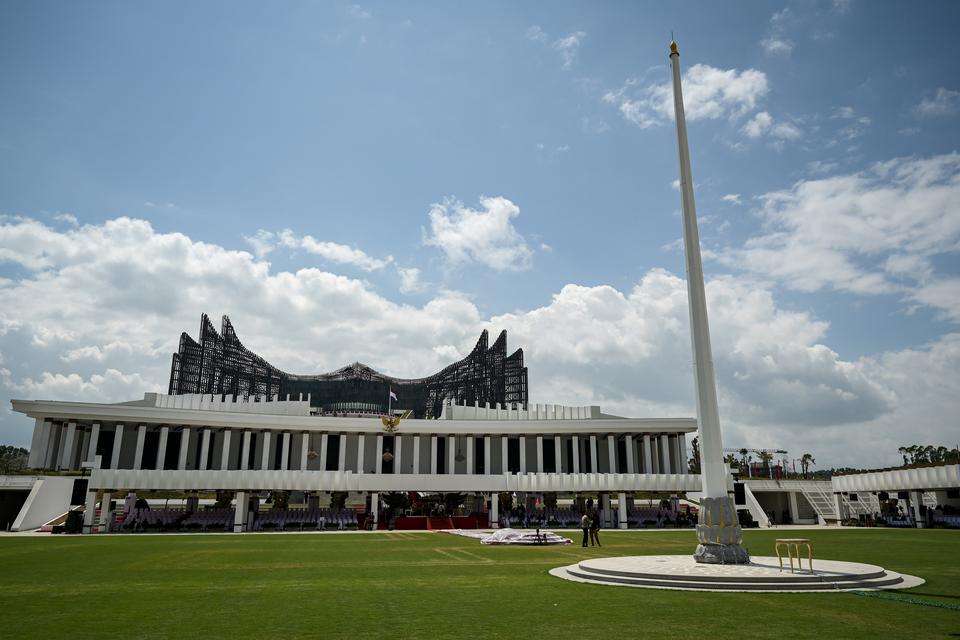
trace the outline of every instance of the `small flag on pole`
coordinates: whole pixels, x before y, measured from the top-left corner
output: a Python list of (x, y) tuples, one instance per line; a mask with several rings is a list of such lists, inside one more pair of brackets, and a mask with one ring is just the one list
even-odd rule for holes
[(398, 400), (397, 396), (393, 390), (392, 387), (390, 387), (389, 392), (389, 397), (393, 400)]

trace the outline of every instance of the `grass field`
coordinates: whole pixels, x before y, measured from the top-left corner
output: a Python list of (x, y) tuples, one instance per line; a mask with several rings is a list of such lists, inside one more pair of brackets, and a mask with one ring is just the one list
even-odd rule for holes
[[(471, 539), (432, 533), (204, 535), (182, 536), (0, 537), (0, 638), (142, 638), (587, 638), (680, 637), (725, 638), (944, 637), (960, 633), (960, 531), (871, 529), (809, 531), (817, 557), (872, 563), (927, 579), (926, 585), (897, 593), (914, 599), (949, 604), (952, 609), (845, 594), (765, 594), (677, 592), (572, 583), (549, 576), (546, 570), (592, 556), (691, 553), (695, 542), (692, 532), (603, 532), (603, 548), (587, 550), (577, 546), (536, 548), (486, 547)], [(772, 555), (776, 531), (748, 531), (746, 543), (756, 555)]]

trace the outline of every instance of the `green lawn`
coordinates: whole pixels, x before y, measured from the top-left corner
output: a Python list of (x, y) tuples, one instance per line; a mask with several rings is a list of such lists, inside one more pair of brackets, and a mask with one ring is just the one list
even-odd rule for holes
[[(693, 532), (604, 532), (602, 549), (583, 549), (579, 546), (535, 548), (486, 547), (471, 539), (431, 533), (207, 535), (182, 536), (0, 537), (0, 637), (185, 638), (565, 638), (701, 637), (710, 640), (725, 638), (939, 637), (960, 634), (960, 611), (846, 594), (761, 594), (677, 592), (573, 583), (548, 576), (548, 569), (593, 556), (692, 553), (695, 540)], [(816, 557), (872, 563), (926, 578), (927, 584), (898, 594), (960, 606), (960, 531), (867, 529), (803, 531), (814, 541)], [(772, 555), (775, 531), (747, 531), (745, 541), (755, 555)]]

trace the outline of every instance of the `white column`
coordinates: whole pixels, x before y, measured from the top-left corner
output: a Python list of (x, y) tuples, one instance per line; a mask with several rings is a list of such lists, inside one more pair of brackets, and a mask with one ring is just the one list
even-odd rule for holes
[(116, 424), (113, 446), (110, 469), (118, 469), (119, 467), (120, 454), (122, 445), (124, 426), (123, 424)]
[(96, 507), (96, 499), (97, 491), (94, 489), (87, 492), (86, 504), (83, 518), (82, 533), (87, 534), (93, 533), (93, 529)]
[(572, 452), (573, 462), (573, 473), (580, 473), (580, 465), (579, 438), (577, 435), (573, 435), (571, 441)]
[(456, 448), (456, 435), (447, 435), (447, 456), (448, 462), (447, 467), (447, 473), (452, 475), (455, 474), (455, 468), (456, 460), (455, 462)]
[(466, 447), (467, 451), (466, 456), (467, 457), (466, 464), (466, 473), (470, 475), (474, 474), (474, 461), (475, 457), (474, 453), (475, 441), (475, 437), (472, 433), (466, 436)]
[(922, 504), (923, 493), (919, 491), (911, 491), (909, 494), (909, 514), (914, 520), (916, 528), (924, 528), (925, 524), (924, 520), (921, 516), (920, 511), (920, 507)]
[(364, 464), (365, 434), (361, 433), (358, 436), (357, 470), (357, 474), (364, 474)]
[(104, 492), (101, 499), (101, 503), (100, 516), (98, 530), (99, 533), (106, 533), (108, 529), (108, 524), (111, 520), (112, 514), (110, 510), (110, 505), (112, 498), (112, 494), (109, 492)]
[(539, 434), (536, 438), (537, 466), (537, 473), (543, 473), (543, 436)]
[(220, 470), (229, 470), (229, 459), (231, 447), (232, 429), (224, 429), (222, 446)]
[(835, 511), (837, 515), (838, 521), (842, 521), (846, 518), (843, 512), (843, 507), (840, 493), (834, 493), (833, 498)]
[(661, 459), (662, 463), (660, 472), (667, 474), (672, 473), (671, 469), (670, 450), (667, 434), (662, 434), (660, 440)]
[(651, 440), (649, 434), (644, 434), (643, 438), (644, 472), (650, 474), (654, 472), (652, 461), (653, 460), (651, 452)]
[(54, 463), (57, 468), (62, 468), (62, 462), (64, 455), (64, 449), (67, 438), (67, 431), (68, 427), (66, 423), (62, 423), (59, 430), (59, 441), (55, 455)]
[(321, 436), (321, 445), (319, 455), (319, 459), (321, 460), (320, 467), (320, 471), (326, 471), (327, 448), (328, 444), (328, 434), (324, 432)]
[(201, 441), (200, 462), (198, 466), (198, 470), (207, 470), (208, 466), (208, 461), (210, 446), (211, 432), (211, 428), (205, 428), (202, 433)]
[(376, 492), (371, 492), (371, 512), (373, 516), (374, 520), (374, 530), (378, 530), (379, 510), (379, 494)]
[(604, 491), (600, 496), (601, 510), (603, 525), (608, 528), (612, 527), (612, 522), (613, 518), (611, 506), (610, 494)]
[(271, 466), (270, 452), (271, 446), (272, 432), (266, 429), (263, 433), (263, 440), (261, 462), (261, 469), (265, 470), (269, 470)]
[(791, 520), (791, 524), (797, 524), (797, 520), (799, 516), (799, 512), (796, 493), (797, 492), (791, 491), (788, 494), (788, 503), (789, 513)]
[(138, 470), (142, 469), (142, 461), (146, 430), (146, 425), (142, 424), (138, 426), (138, 429), (133, 470)]
[(51, 436), (53, 429), (52, 423), (48, 420), (38, 419), (37, 420), (40, 424), (40, 431), (36, 451), (31, 450), (32, 455), (32, 462), (31, 466), (34, 468), (45, 468), (48, 456), (48, 449), (52, 440)]
[(526, 437), (522, 435), (518, 438), (519, 442), (519, 450), (520, 472), (525, 473), (528, 471), (526, 461)]
[(490, 519), (489, 526), (495, 529), (499, 528), (499, 511), (498, 506), (499, 494), (495, 492), (491, 493), (490, 508)]
[(430, 472), (433, 476), (437, 474), (437, 463), (438, 441), (438, 436), (434, 434), (431, 437), (430, 462)]
[(555, 436), (554, 439), (555, 463), (556, 473), (563, 473), (563, 468), (562, 441), (561, 436)]
[(609, 473), (618, 473), (617, 464), (617, 456), (616, 441), (614, 435), (608, 435), (607, 438), (608, 449), (609, 469)]
[(621, 529), (628, 529), (627, 510), (627, 506), (626, 493), (622, 492), (618, 493), (619, 527)]
[(36, 418), (29, 453), (27, 464), (27, 468), (37, 468), (39, 465), (37, 461), (40, 457), (40, 449), (43, 438), (44, 426), (44, 422), (42, 418)]
[(485, 475), (492, 475), (491, 450), (491, 436), (487, 435), (484, 438), (484, 459)]
[(376, 439), (376, 448), (375, 471), (378, 475), (382, 473), (383, 457), (383, 434), (377, 434)]
[(249, 456), (252, 436), (250, 430), (245, 430), (243, 433), (241, 449), (241, 455), (240, 470), (249, 470)]
[(88, 449), (90, 432), (79, 428), (78, 430), (79, 449), (77, 450), (78, 454), (75, 457), (79, 459), (77, 463), (78, 465), (84, 462), (86, 453)]
[(65, 443), (63, 449), (63, 453), (60, 462), (60, 467), (66, 470), (70, 470), (73, 468), (72, 461), (74, 446), (74, 442), (76, 438), (76, 422), (71, 421), (68, 424), (64, 438), (65, 438)]
[(418, 434), (419, 435), (414, 436), (413, 445), (413, 474), (420, 474), (421, 458), (421, 440), (422, 436)]
[(401, 434), (396, 434), (394, 437), (394, 449), (393, 453), (394, 457), (394, 473), (398, 474), (402, 472), (400, 467), (401, 463), (402, 442), (401, 438), (402, 438)]
[(679, 473), (687, 475), (689, 467), (686, 450), (686, 433), (679, 433), (677, 437), (678, 449), (678, 458), (680, 466)]
[(47, 469), (53, 469), (59, 461), (57, 445), (57, 439), (62, 427), (59, 425), (51, 423), (49, 434), (48, 443), (45, 449), (44, 460), (43, 467)]
[(161, 427), (158, 445), (156, 464), (155, 468), (158, 470), (163, 470), (169, 434), (169, 426), (165, 425)]
[(343, 472), (346, 470), (345, 461), (346, 463), (346, 435), (341, 433), (338, 437), (339, 439), (339, 450), (338, 467), (338, 471)]
[(302, 436), (301, 453), (300, 470), (305, 471), (307, 470), (309, 446), (310, 442), (310, 436), (309, 432), (303, 432)]
[(501, 437), (502, 461), (502, 465), (503, 471), (505, 473), (509, 472), (508, 451), (508, 443), (509, 439), (507, 435), (503, 434)]
[(597, 439), (596, 435), (591, 434), (590, 437), (590, 451), (591, 473), (598, 473), (598, 458)]
[(177, 470), (185, 470), (186, 466), (189, 443), (190, 435), (190, 427), (183, 427), (181, 430), (180, 446), (178, 454)]
[(94, 422), (92, 426), (87, 450), (85, 454), (85, 461), (89, 462), (93, 462), (95, 459), (98, 443), (100, 428), (100, 422)]
[(290, 432), (283, 432), (280, 444), (281, 448), (281, 455), (280, 470), (288, 470), (289, 466)]
[[(247, 496), (246, 492), (238, 491), (235, 496), (236, 508), (235, 506), (234, 529), (235, 534), (243, 531), (246, 523), (247, 509)], [(246, 444), (246, 448), (249, 449), (249, 431), (245, 431), (244, 440)]]

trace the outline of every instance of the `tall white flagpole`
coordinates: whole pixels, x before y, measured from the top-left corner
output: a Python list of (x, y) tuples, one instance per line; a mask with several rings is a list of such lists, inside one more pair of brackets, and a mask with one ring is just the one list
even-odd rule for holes
[(738, 563), (749, 562), (749, 556), (740, 545), (742, 533), (737, 520), (735, 506), (727, 491), (727, 468), (723, 458), (717, 394), (709, 330), (704, 281), (682, 93), (678, 45), (673, 40), (670, 47), (680, 178), (680, 185), (691, 336), (694, 365), (697, 412), (700, 442), (700, 459), (703, 499), (699, 512), (697, 561), (708, 563)]

